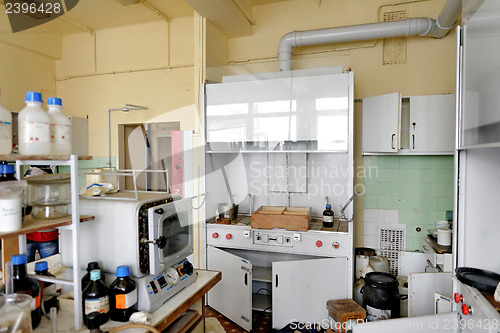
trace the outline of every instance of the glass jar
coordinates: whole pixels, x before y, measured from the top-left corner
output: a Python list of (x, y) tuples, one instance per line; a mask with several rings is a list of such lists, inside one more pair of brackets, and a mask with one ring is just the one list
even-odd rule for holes
[(28, 177), (26, 179), (28, 183), (28, 204), (33, 207), (32, 216), (35, 219), (51, 219), (64, 217), (68, 215), (68, 205), (71, 201), (70, 184), (70, 178), (69, 174), (47, 174), (49, 175), (44, 175)]

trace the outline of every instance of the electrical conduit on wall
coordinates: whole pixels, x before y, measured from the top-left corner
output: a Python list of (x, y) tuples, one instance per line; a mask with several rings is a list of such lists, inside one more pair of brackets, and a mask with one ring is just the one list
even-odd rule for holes
[(292, 69), (291, 62), (293, 49), (294, 47), (337, 43), (397, 37), (422, 36), (441, 38), (445, 36), (454, 25), (458, 17), (461, 13), (461, 0), (448, 0), (443, 9), (435, 21), (429, 17), (413, 18), (397, 21), (375, 23), (304, 31), (296, 31), (288, 33), (281, 38), (278, 51), (279, 65), (279, 71), (287, 71)]

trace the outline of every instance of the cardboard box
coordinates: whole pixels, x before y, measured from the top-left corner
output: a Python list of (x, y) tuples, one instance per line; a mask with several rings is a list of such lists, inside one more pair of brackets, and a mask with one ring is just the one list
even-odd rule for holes
[(346, 327), (345, 323), (351, 320), (358, 321), (364, 321), (366, 318), (366, 310), (358, 304), (352, 299), (345, 299), (341, 300), (333, 300), (327, 301), (326, 305), (329, 315), (336, 323), (339, 332), (342, 332), (342, 329)]
[(251, 227), (255, 229), (266, 229), (281, 228), (296, 231), (307, 231), (309, 228), (309, 223), (311, 219), (311, 207), (294, 207), (272, 206), (262, 206), (252, 214)]

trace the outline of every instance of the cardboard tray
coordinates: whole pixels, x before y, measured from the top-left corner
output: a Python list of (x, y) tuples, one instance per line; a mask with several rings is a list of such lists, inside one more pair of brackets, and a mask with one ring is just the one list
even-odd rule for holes
[(311, 219), (311, 207), (295, 207), (273, 206), (260, 206), (252, 215), (251, 227), (255, 229), (268, 229), (279, 228), (297, 231), (307, 231), (309, 228), (309, 223)]

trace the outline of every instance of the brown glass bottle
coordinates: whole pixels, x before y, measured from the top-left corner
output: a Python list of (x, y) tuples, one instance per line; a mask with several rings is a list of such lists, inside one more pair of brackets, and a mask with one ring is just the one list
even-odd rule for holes
[[(50, 309), (53, 307), (59, 308), (57, 296), (57, 288), (56, 284), (49, 282), (39, 282), (42, 288), (42, 299), (43, 307), (42, 312), (46, 313), (46, 314), (50, 313)], [(35, 264), (35, 274), (38, 275), (50, 277), (56, 277), (48, 271), (48, 263), (45, 261), (40, 261)]]
[(334, 224), (334, 213), (331, 209), (331, 205), (327, 203), (326, 208), (323, 212), (323, 227), (326, 228), (332, 228)]
[[(82, 277), (81, 282), (81, 290), (83, 291), (84, 289), (90, 281), (90, 272), (95, 269), (100, 270), (100, 267), (98, 262), (96, 261), (92, 261), (87, 264), (87, 273)], [(106, 285), (105, 277), (103, 273), (101, 276), (101, 281)]]
[(90, 281), (84, 289), (82, 295), (83, 322), (87, 325), (87, 316), (93, 312), (100, 312), (100, 321), (101, 325), (105, 323), (109, 320), (109, 302), (108, 289), (105, 284), (101, 280), (101, 274), (100, 270), (95, 269), (90, 272)]
[(109, 288), (110, 304), (110, 318), (115, 321), (125, 322), (129, 320), (130, 316), (137, 311), (138, 294), (137, 291), (136, 284), (129, 276), (129, 267), (125, 265), (117, 266), (116, 277), (117, 277), (112, 283)]
[(32, 328), (35, 329), (40, 322), (41, 318), (41, 289), (38, 281), (28, 276), (27, 272), (26, 263), (26, 254), (19, 254), (17, 255), (13, 255), (11, 259), (13, 266), (13, 270), (12, 274), (13, 278), (13, 289), (14, 293), (29, 294), (33, 299), (31, 309)]

